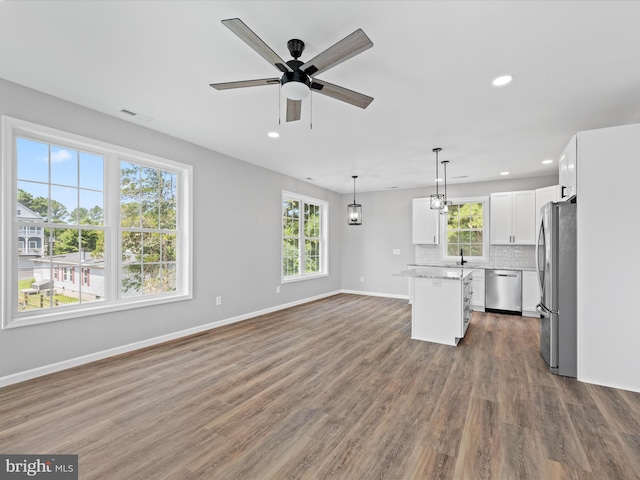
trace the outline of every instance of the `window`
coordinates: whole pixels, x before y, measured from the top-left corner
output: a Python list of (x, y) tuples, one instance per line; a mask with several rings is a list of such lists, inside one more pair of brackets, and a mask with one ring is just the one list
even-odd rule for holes
[(460, 258), (460, 252), (463, 252), (465, 259), (474, 260), (487, 260), (487, 237), (484, 230), (486, 224), (485, 215), (487, 199), (483, 197), (481, 198), (452, 200), (452, 204), (446, 217), (446, 237), (444, 257), (447, 259)]
[[(2, 228), (9, 240), (3, 244), (3, 256), (9, 260), (2, 274), (2, 327), (13, 327), (191, 298), (191, 256), (190, 195), (192, 170), (191, 166), (3, 116), (3, 164)], [(28, 241), (29, 258), (25, 256), (24, 232), (39, 237)]]
[(282, 281), (290, 281), (316, 277), (327, 274), (327, 246), (328, 202), (303, 196), (288, 192), (283, 192), (282, 201)]

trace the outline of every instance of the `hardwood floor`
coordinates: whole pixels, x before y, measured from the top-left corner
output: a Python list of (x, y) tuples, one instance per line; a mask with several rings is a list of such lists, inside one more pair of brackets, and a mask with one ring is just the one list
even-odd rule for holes
[(549, 374), (538, 352), (537, 319), (475, 313), (466, 337), (457, 348), (410, 340), (410, 306), (404, 300), (348, 295), (336, 296), (0, 389), (0, 453), (79, 454), (80, 479), (350, 479), (640, 479), (640, 394), (592, 385)]

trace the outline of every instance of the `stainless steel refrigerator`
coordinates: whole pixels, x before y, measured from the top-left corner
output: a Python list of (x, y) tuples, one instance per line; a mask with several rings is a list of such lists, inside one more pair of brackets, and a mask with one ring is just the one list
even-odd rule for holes
[(577, 374), (577, 280), (576, 235), (576, 203), (562, 202), (557, 203), (549, 202), (541, 208), (542, 218), (538, 237), (536, 259), (541, 298), (538, 308), (540, 315), (540, 348), (541, 354), (552, 373), (575, 378)]

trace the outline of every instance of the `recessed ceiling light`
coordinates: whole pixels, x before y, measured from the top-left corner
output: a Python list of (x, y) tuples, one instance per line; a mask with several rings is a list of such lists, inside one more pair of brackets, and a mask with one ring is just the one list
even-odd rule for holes
[(277, 138), (281, 135), (277, 132), (271, 131), (273, 132), (269, 132), (268, 135), (271, 138)]
[(492, 83), (495, 86), (503, 86), (508, 84), (513, 80), (513, 76), (509, 75), (506, 75), (495, 78)]
[(436, 178), (435, 181), (438, 182), (442, 182), (442, 179), (440, 178)]
[(502, 172), (499, 174), (503, 176), (509, 175), (510, 172), (506, 171)]
[(543, 160), (542, 163), (543, 164), (549, 164), (553, 163), (553, 160), (551, 159), (545, 159), (547, 160)]

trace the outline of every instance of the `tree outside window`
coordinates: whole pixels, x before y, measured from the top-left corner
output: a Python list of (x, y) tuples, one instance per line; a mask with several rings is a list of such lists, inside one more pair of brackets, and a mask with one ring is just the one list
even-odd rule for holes
[(454, 204), (449, 207), (449, 211), (447, 219), (447, 243), (446, 247), (447, 251), (447, 256), (459, 256), (461, 251), (464, 253), (465, 258), (484, 257), (484, 207), (482, 202), (473, 202), (471, 203), (464, 203)]

